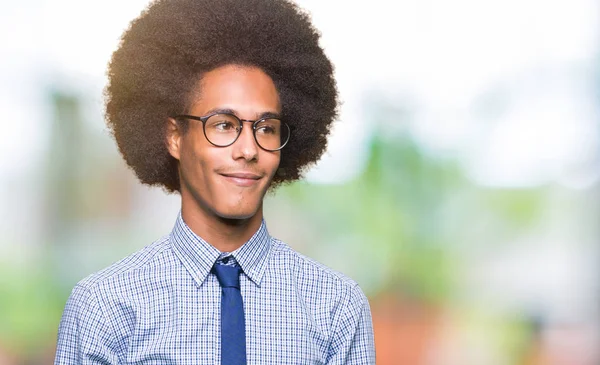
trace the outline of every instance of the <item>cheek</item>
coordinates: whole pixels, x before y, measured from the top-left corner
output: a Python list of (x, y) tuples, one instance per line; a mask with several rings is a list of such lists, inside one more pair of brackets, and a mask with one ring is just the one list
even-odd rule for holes
[(275, 174), (280, 164), (281, 160), (281, 152), (277, 152), (268, 156), (268, 164), (270, 167), (271, 172), (271, 176), (272, 178)]
[(206, 161), (210, 161), (209, 157), (206, 156), (206, 146), (203, 146), (201, 142), (197, 142), (196, 136), (190, 134), (189, 137), (182, 145), (180, 163), (184, 174), (189, 178), (195, 180), (203, 178), (203, 176), (207, 167)]

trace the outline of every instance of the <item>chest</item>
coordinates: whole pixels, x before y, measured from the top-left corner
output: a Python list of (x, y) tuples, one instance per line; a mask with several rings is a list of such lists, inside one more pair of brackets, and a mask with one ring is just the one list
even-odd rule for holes
[[(127, 363), (150, 364), (220, 364), (220, 312), (221, 290), (215, 278), (209, 277), (202, 286), (184, 285), (159, 290), (136, 302), (129, 310), (131, 323), (127, 329), (126, 348), (123, 356)], [(247, 359), (249, 364), (324, 364), (327, 356), (329, 328), (327, 311), (316, 308), (295, 286), (292, 280), (264, 281), (260, 287), (245, 279), (241, 279), (241, 290), (244, 304)]]

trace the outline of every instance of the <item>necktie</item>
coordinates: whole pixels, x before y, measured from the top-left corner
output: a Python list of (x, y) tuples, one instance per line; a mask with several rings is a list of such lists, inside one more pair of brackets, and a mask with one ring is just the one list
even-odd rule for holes
[(246, 365), (245, 319), (244, 314), (243, 303), (240, 290), (239, 276), (241, 269), (238, 265), (233, 266), (225, 265), (218, 262), (213, 266), (213, 271), (217, 278), (222, 289), (221, 306), (221, 365)]

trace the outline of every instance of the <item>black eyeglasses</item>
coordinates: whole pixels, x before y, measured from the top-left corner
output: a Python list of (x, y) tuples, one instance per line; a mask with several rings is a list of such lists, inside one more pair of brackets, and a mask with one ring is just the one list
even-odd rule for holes
[(243, 122), (251, 122), (254, 138), (259, 147), (267, 151), (273, 152), (282, 149), (289, 141), (291, 132), (289, 125), (277, 118), (269, 117), (262, 118), (254, 121), (241, 119), (234, 114), (217, 112), (204, 116), (180, 115), (172, 117), (175, 119), (188, 119), (201, 121), (203, 125), (203, 131), (206, 138), (212, 145), (219, 147), (226, 147), (232, 145), (238, 138), (242, 132)]

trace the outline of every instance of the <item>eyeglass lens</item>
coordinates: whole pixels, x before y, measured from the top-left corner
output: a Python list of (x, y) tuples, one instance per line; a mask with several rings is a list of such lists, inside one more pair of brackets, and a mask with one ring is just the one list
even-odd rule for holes
[[(242, 122), (233, 115), (225, 114), (215, 114), (206, 120), (204, 126), (206, 138), (213, 144), (219, 146), (227, 146), (233, 143), (236, 139), (241, 131)], [(276, 150), (286, 143), (289, 137), (289, 130), (287, 126), (283, 125), (281, 121), (277, 119), (264, 119), (254, 125), (253, 131), (256, 141), (263, 149), (270, 150)]]

